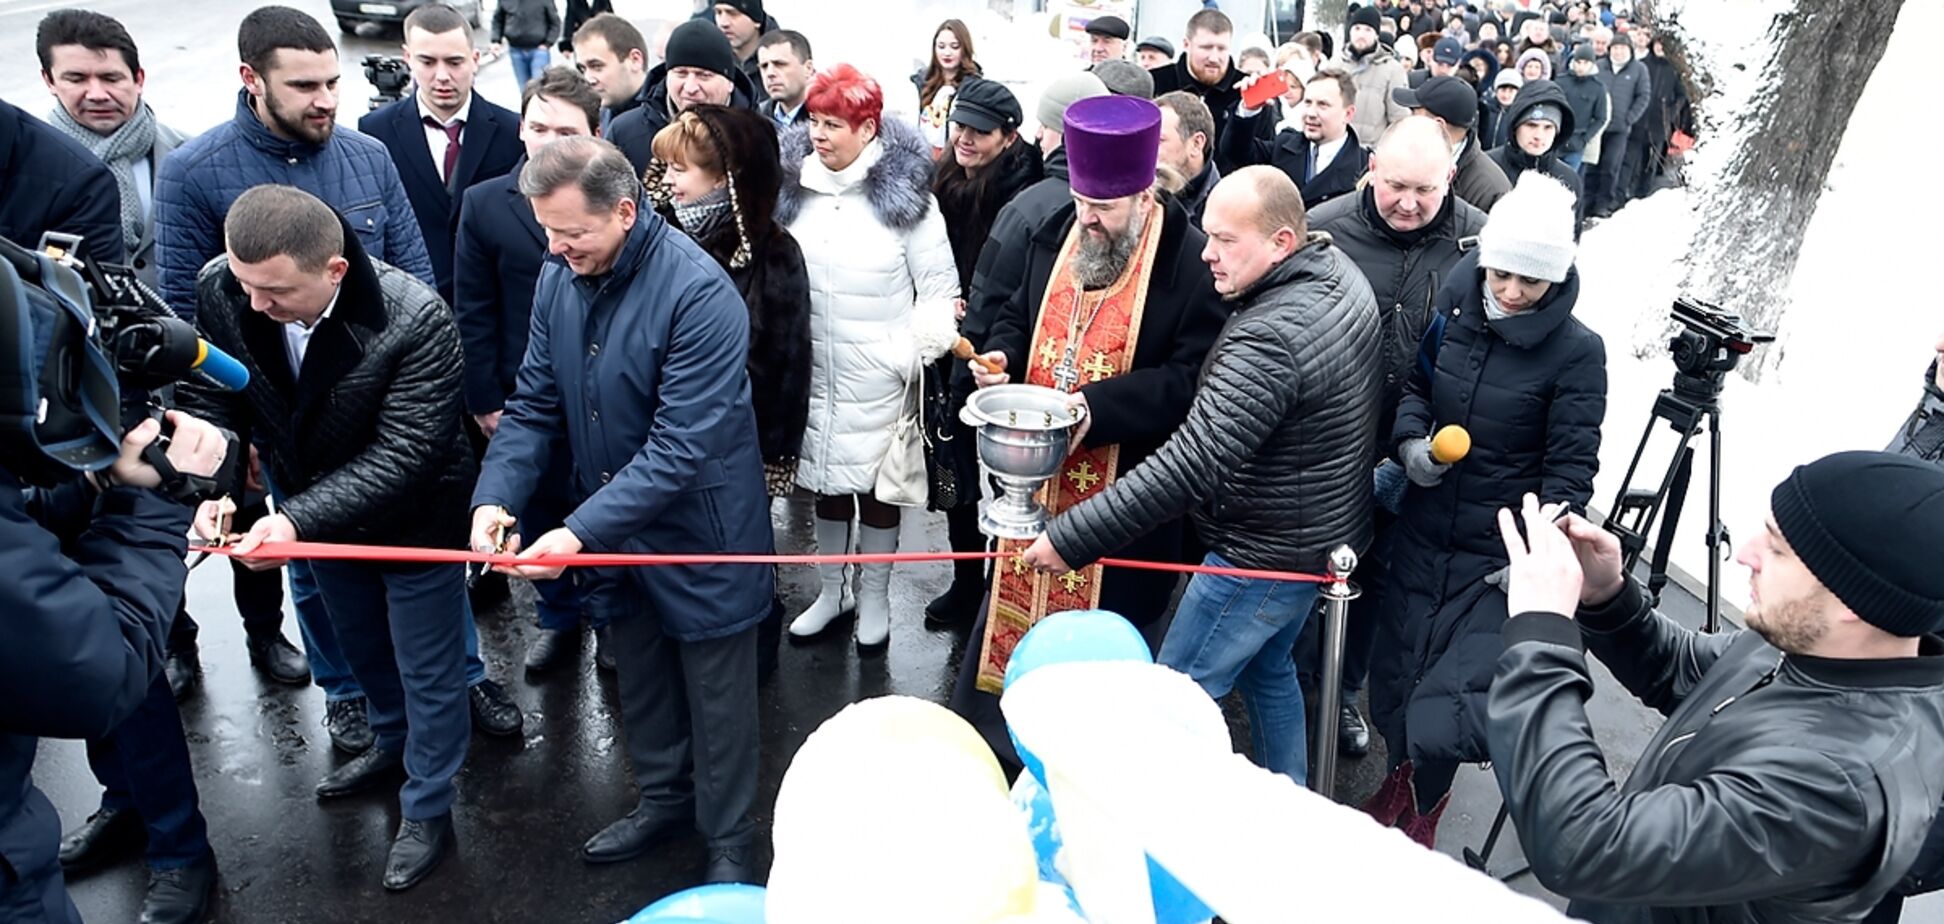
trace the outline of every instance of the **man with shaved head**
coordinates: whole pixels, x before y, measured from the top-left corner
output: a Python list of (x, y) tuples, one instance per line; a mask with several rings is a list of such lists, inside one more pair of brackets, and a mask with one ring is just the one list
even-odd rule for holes
[[(1326, 237), (1310, 233), (1301, 193), (1287, 174), (1272, 166), (1246, 166), (1217, 184), (1206, 205), (1202, 258), (1234, 312), (1207, 361), (1186, 421), (1158, 451), (1107, 489), (1052, 520), (1023, 558), (1040, 570), (1062, 573), (1110, 554), (1159, 524), (1192, 512), (1211, 566), (1319, 573), (1329, 550), (1341, 544), (1366, 553), (1372, 537), (1372, 480), (1378, 407), (1382, 397), (1378, 308), (1361, 274)], [(1189, 584), (1156, 660), (1190, 675), (1217, 700), (1238, 688), (1250, 708), (1254, 760), (1268, 769), (1306, 782), (1305, 711), (1291, 652), (1316, 598), (1317, 585), (1196, 575)]]
[[(1370, 157), (1369, 181), (1359, 193), (1330, 200), (1309, 214), (1312, 228), (1328, 233), (1370, 284), (1381, 318), (1383, 394), (1376, 433), (1388, 435), (1418, 347), (1432, 316), (1432, 301), (1447, 271), (1460, 257), (1460, 241), (1476, 236), (1485, 223), (1485, 214), (1450, 192), (1455, 169), (1443, 129), (1434, 119), (1414, 115), (1390, 127)], [(1351, 756), (1363, 756), (1369, 749), (1369, 730), (1357, 707), (1357, 696), (1371, 659), (1375, 622), (1369, 602), (1357, 602), (1348, 622), (1339, 723), (1340, 751)], [(1383, 535), (1394, 515), (1380, 506), (1375, 512), (1376, 548), (1359, 562), (1359, 581), (1369, 588), (1383, 575)], [(1305, 639), (1297, 648), (1298, 669), (1308, 690), (1320, 673), (1320, 640)], [(1398, 476), (1397, 491), (1402, 491), (1401, 472), (1385, 471)]]

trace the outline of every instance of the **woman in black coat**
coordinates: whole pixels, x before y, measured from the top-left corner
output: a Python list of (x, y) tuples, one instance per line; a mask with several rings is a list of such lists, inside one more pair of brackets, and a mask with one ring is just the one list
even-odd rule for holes
[[(691, 237), (722, 266), (745, 301), (750, 317), (749, 349), (746, 364), (768, 492), (773, 497), (791, 494), (808, 414), (811, 369), (810, 294), (803, 253), (795, 240), (774, 218), (781, 173), (776, 132), (769, 119), (748, 110), (702, 104), (680, 115), (653, 138), (653, 159), (644, 174), (645, 187), (658, 212)], [(759, 675), (766, 676), (774, 667), (782, 616), (781, 600), (774, 600), (759, 639)]]
[[(1487, 760), (1484, 726), (1486, 699), (1501, 646), (1498, 632), (1509, 616), (1498, 578), (1508, 563), (1495, 518), (1500, 507), (1516, 507), (1526, 493), (1582, 512), (1591, 497), (1607, 397), (1603, 340), (1572, 316), (1580, 281), (1574, 266), (1574, 194), (1549, 176), (1527, 171), (1493, 209), (1479, 237), (1479, 249), (1453, 266), (1389, 440), (1411, 481), (1393, 530), (1390, 572), (1378, 599), (1378, 645), (1371, 672), (1372, 717), (1387, 741), (1394, 771), (1365, 808), (1383, 824), (1396, 824), (1429, 848), (1459, 763)], [(1470, 432), (1472, 450), (1456, 464), (1439, 464), (1430, 454), (1429, 437), (1455, 423)]]
[[(969, 295), (975, 267), (1000, 210), (1018, 194), (1044, 176), (1040, 148), (1024, 140), (1017, 131), (1022, 115), (1016, 97), (1000, 83), (971, 77), (960, 85), (950, 119), (947, 149), (934, 170), (932, 189), (945, 223), (959, 278), (962, 320), (964, 299)], [(978, 475), (973, 431), (958, 420), (958, 406), (947, 406), (949, 385), (959, 361), (947, 355), (926, 371), (927, 398), (948, 412), (928, 424), (950, 439), (933, 439), (934, 465), (951, 469), (950, 492), (933, 491), (930, 507), (947, 512), (948, 540), (954, 552), (985, 551), (986, 539), (977, 527)], [(970, 622), (986, 589), (984, 565), (978, 561), (955, 561), (953, 583), (925, 607), (928, 621), (938, 625)]]

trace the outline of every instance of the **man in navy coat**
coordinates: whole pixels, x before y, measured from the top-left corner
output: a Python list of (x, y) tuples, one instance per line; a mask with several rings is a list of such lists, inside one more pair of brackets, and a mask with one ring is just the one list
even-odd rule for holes
[(522, 156), (518, 115), (472, 92), (479, 61), (471, 28), (462, 16), (449, 7), (435, 4), (420, 7), (405, 19), (403, 49), (412, 71), (417, 92), (361, 117), (358, 130), (383, 142), (394, 161), (425, 241), (440, 296), (450, 305), (454, 297), (453, 270), (454, 244), (462, 197), (470, 185), (507, 174)]
[[(547, 253), (547, 238), (517, 184), (524, 158), (511, 173), (475, 184), (464, 193), (456, 245), (453, 307), (465, 354), (465, 400), (468, 413), (489, 441), (496, 432), (525, 352), (535, 286)], [(602, 103), (598, 94), (572, 67), (549, 68), (527, 86), (522, 101), (521, 139), (530, 157), (556, 138), (595, 135)], [(578, 661), (582, 604), (570, 574), (536, 583), (539, 630), (524, 660), (527, 671), (536, 673)], [(525, 534), (538, 535), (555, 528), (572, 508), (565, 486), (570, 479), (563, 452), (525, 510), (518, 511)], [(609, 671), (614, 666), (603, 612), (590, 609), (599, 640), (597, 664)]]
[[(745, 362), (749, 335), (746, 306), (716, 261), (642, 203), (642, 185), (624, 153), (606, 141), (575, 136), (554, 141), (528, 160), (519, 182), (551, 244), (535, 293), (529, 347), (473, 496), (472, 547), (489, 551), (500, 544), (563, 444), (571, 455), (576, 506), (559, 529), (507, 541), (525, 557), (593, 552), (693, 554), (770, 552), (772, 546), (766, 490)], [(770, 610), (773, 570), (760, 564), (590, 569), (601, 586), (591, 597), (611, 609), (621, 709), (639, 802), (631, 813), (590, 838), (581, 853), (590, 864), (629, 860), (692, 825), (706, 840), (708, 882), (752, 881), (759, 737), (756, 700), (757, 626)], [(536, 563), (508, 569), (532, 579), (558, 576), (562, 566)]]

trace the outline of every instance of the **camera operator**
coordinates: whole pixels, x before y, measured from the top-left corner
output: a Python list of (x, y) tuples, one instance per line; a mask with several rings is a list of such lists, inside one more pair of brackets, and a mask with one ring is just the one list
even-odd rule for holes
[[(16, 471), (17, 459), (0, 457), (0, 549), (9, 579), (0, 583), (0, 622), (8, 639), (0, 651), (0, 807), (0, 855), (10, 875), (0, 878), (0, 920), (11, 922), (79, 922), (81, 917), (68, 899), (58, 859), (59, 822), (51, 803), (29, 780), (39, 737), (103, 737), (149, 699), (159, 683), (166, 635), (183, 593), (190, 508), (157, 491), (162, 476), (139, 456), (162, 432), (157, 422), (148, 419), (122, 437), (119, 455), (105, 471), (54, 489), (29, 489)], [(207, 478), (219, 470), (228, 442), (215, 426), (173, 410), (166, 417), (175, 429), (166, 456), (178, 471)]]
[(1895, 435), (1887, 451), (1935, 462), (1944, 462), (1944, 337), (1937, 342), (1937, 356), (1924, 374), (1924, 390), (1918, 406)]
[[(1944, 784), (1944, 655), (1944, 572), (1936, 567), (1937, 549), (1944, 545), (1944, 467), (1888, 453), (1845, 451), (1799, 467), (1773, 491), (1767, 526), (1736, 558), (1753, 571), (1746, 631), (1710, 635), (1685, 628), (1654, 610), (1638, 582), (1623, 573), (1620, 539), (1573, 514), (1559, 519), (1528, 493), (1520, 515), (1501, 510), (1498, 523), (1511, 564), (1506, 586), (1510, 613), (1488, 707), (1490, 757), (1527, 856), (1541, 884), (1573, 900), (1568, 915), (1591, 922), (1858, 921), (1902, 878), (1919, 854)], [(1585, 710), (1593, 688), (1586, 652), (1596, 655), (1633, 694), (1668, 716), (1623, 786), (1616, 786)]]

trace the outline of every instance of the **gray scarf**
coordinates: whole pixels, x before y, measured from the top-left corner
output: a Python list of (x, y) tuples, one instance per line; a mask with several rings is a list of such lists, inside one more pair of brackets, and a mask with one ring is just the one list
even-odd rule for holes
[(708, 235), (727, 217), (731, 203), (728, 189), (724, 187), (716, 189), (688, 204), (677, 204), (673, 205), (680, 227), (693, 238), (699, 240)]
[(152, 110), (145, 102), (130, 119), (110, 135), (102, 136), (73, 119), (63, 106), (54, 107), (52, 124), (88, 149), (109, 167), (117, 182), (125, 246), (131, 255), (142, 239), (143, 225), (140, 193), (135, 184), (132, 167), (137, 160), (148, 157), (155, 143), (157, 125)]

